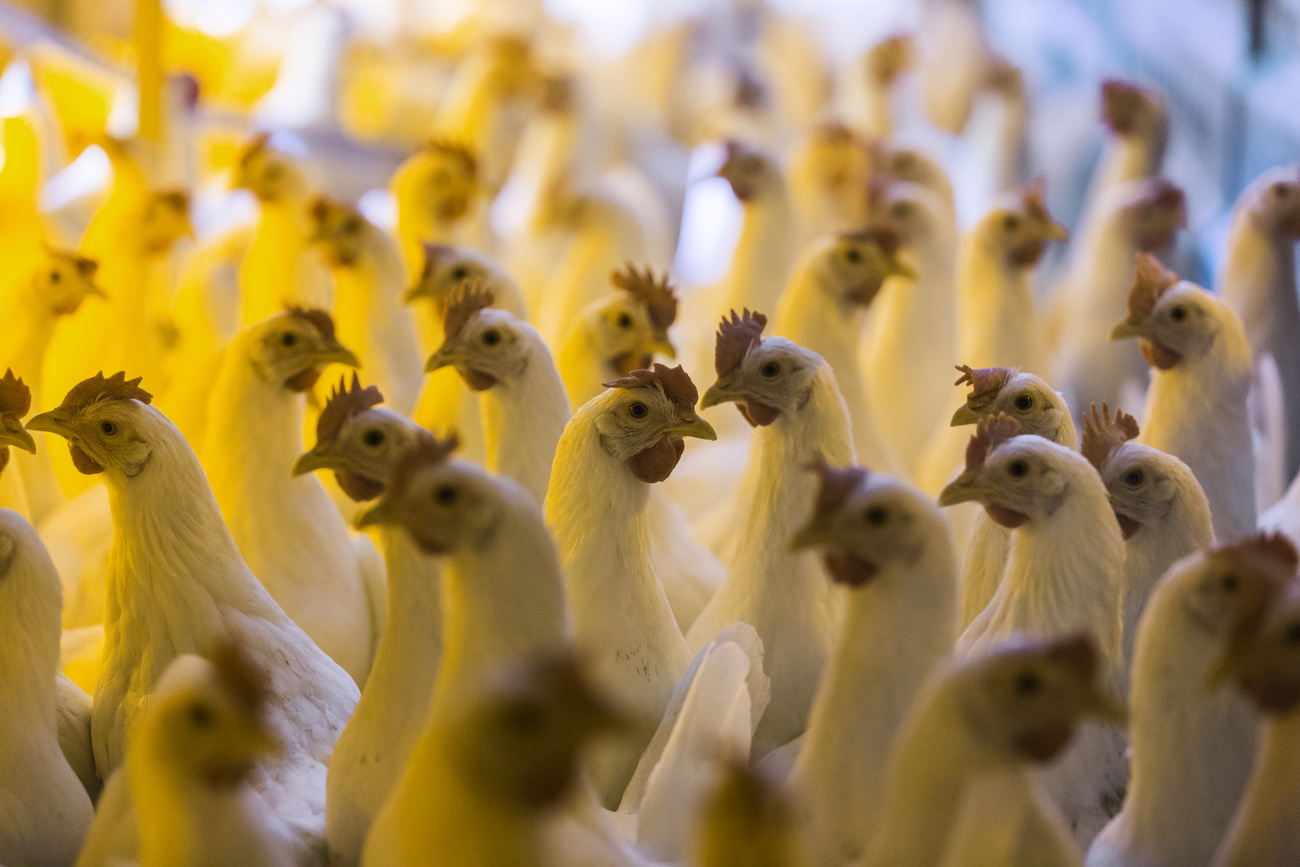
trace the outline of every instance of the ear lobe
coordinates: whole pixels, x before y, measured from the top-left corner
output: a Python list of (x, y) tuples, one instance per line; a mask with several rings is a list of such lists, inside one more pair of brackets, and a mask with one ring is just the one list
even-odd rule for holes
[(132, 478), (140, 474), (146, 466), (152, 454), (152, 448), (142, 440), (137, 439), (130, 444), (127, 449), (127, 454), (122, 462), (122, 471), (125, 476)]

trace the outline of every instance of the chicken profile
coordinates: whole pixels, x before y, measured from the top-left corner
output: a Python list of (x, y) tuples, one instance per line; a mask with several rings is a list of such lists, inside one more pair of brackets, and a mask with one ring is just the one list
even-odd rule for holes
[(1160, 175), (1169, 136), (1169, 119), (1164, 97), (1158, 90), (1146, 84), (1119, 79), (1106, 79), (1100, 85), (1100, 116), (1109, 133), (1107, 144), (1101, 160), (1095, 170), (1080, 222), (1082, 236), (1089, 236), (1101, 216), (1101, 202), (1114, 188), (1131, 181)]
[(424, 245), (428, 243), (470, 243), (467, 225), (473, 218), (471, 211), (480, 195), (478, 158), (466, 147), (456, 142), (438, 139), (432, 141), (409, 157), (396, 169), (389, 186), (397, 208), (397, 234), (408, 275), (417, 275), (425, 262)]
[(867, 142), (842, 123), (826, 122), (815, 125), (794, 144), (785, 168), (800, 241), (804, 243), (823, 235), (861, 227), (867, 220), (867, 198), (865, 194), (872, 165), (872, 156)]
[(1287, 458), (1284, 477), (1293, 478), (1300, 469), (1300, 346), (1288, 337), (1300, 330), (1300, 303), (1297, 299), (1294, 254), (1295, 244), (1300, 238), (1300, 167), (1293, 166), (1266, 170), (1240, 195), (1233, 210), (1226, 261), (1219, 277), (1219, 291), (1242, 319), (1255, 356), (1273, 355), (1281, 377), (1287, 418)]
[[(1083, 631), (1095, 636), (1106, 688), (1118, 693), (1122, 683), (1121, 583), (1125, 555), (1123, 539), (1104, 486), (1094, 467), (1078, 452), (1036, 436), (1017, 436), (1018, 424), (1010, 417), (998, 416), (981, 422), (969, 445), (967, 470), (940, 494), (940, 505), (972, 501), (981, 503), (991, 518), (1014, 531), (1010, 554), (1002, 580), (989, 603), (961, 635), (956, 648), (959, 655), (977, 653), (1017, 632), (1052, 638)], [(1122, 734), (1097, 727), (1086, 729), (1045, 781), (1081, 846), (1086, 845), (1118, 808), (1125, 777)]]
[[(716, 433), (694, 410), (699, 393), (683, 369), (657, 366), (608, 383), (608, 390), (581, 407), (565, 429), (557, 448), (545, 510), (564, 567), (566, 592), (573, 615), (577, 647), (590, 657), (594, 681), (620, 708), (655, 722), (659, 721), (692, 657), (667, 600), (649, 542), (646, 508), (651, 485), (668, 478), (684, 450), (684, 437), (715, 439)], [(605, 804), (616, 807), (652, 732), (641, 738), (632, 733), (595, 751), (590, 758), (592, 781)]]
[(1239, 613), (1265, 603), (1295, 569), (1295, 552), (1281, 537), (1259, 536), (1191, 555), (1174, 564), (1154, 589), (1138, 629), (1130, 695), (1130, 778), (1123, 808), (1094, 841), (1087, 855), (1087, 867), (1135, 867), (1152, 863), (1209, 864), (1230, 823), (1248, 780), (1256, 743), (1257, 720), (1246, 699), (1232, 690), (1207, 690), (1206, 682), (1237, 628)]
[(812, 468), (821, 477), (811, 521), (793, 537), (792, 546), (818, 548), (830, 579), (846, 588), (847, 600), (843, 630), (816, 696), (790, 782), (815, 864), (851, 864), (870, 839), (883, 808), (885, 767), (898, 729), (930, 673), (950, 655), (956, 635), (956, 565), (946, 523), (932, 500), (902, 481), (855, 467), (840, 469), (815, 463)]
[(36, 532), (21, 515), (8, 509), (0, 509), (0, 672), (0, 707), (0, 765), (6, 770), (0, 777), (0, 796), (7, 805), (0, 820), (0, 858), (6, 864), (26, 864), (68, 867), (74, 863), (89, 827), (93, 810), (88, 793), (61, 750), (58, 711), (59, 645), (62, 592), (57, 573)]
[(275, 754), (280, 744), (266, 718), (270, 690), (266, 672), (233, 642), (218, 647), (206, 658), (190, 654), (176, 657), (163, 673), (128, 741), (126, 770), (139, 815), (139, 867), (191, 867), (211, 863), (241, 864), (258, 867), (287, 867), (295, 863), (292, 846), (273, 816), (268, 816), (250, 782), (257, 761)]
[(1254, 443), (1246, 406), (1251, 374), (1251, 350), (1242, 321), (1226, 302), (1163, 267), (1155, 257), (1139, 252), (1126, 320), (1113, 328), (1111, 339), (1139, 338), (1143, 355), (1153, 370), (1140, 441), (1182, 459), (1198, 478), (1210, 503), (1216, 539), (1230, 542), (1254, 531), (1256, 520)]
[(367, 839), (362, 866), (455, 864), (467, 867), (537, 867), (560, 863), (549, 858), (544, 816), (554, 812), (577, 782), (582, 749), (594, 737), (620, 725), (620, 717), (581, 675), (572, 658), (554, 657), (526, 658), (487, 673), (459, 703), (431, 716), (418, 753), (405, 777), (406, 786), (419, 796), (402, 808), (390, 800), (375, 832)]
[(1081, 453), (1096, 467), (1106, 486), (1113, 510), (1125, 539), (1126, 549), (1121, 607), (1125, 672), (1130, 669), (1140, 621), (1152, 591), (1168, 569), (1183, 557), (1208, 548), (1214, 540), (1208, 500), (1190, 469), (1180, 459), (1134, 441), (1140, 432), (1135, 418), (1117, 409), (1113, 417), (1104, 401), (1100, 413), (1094, 403), (1085, 419)]
[(914, 277), (914, 273), (898, 259), (898, 237), (891, 229), (873, 228), (824, 236), (809, 243), (800, 254), (780, 302), (771, 331), (821, 356), (832, 370), (849, 409), (856, 452), (865, 464), (887, 471), (903, 468), (891, 441), (882, 435), (877, 419), (885, 415), (868, 395), (868, 389), (858, 365), (858, 349), (868, 308), (891, 277)]
[(317, 197), (311, 204), (313, 243), (323, 252), (334, 279), (334, 316), (342, 343), (353, 348), (368, 375), (376, 381), (397, 411), (409, 415), (414, 409), (421, 382), (420, 355), (415, 329), (408, 310), (400, 303), (405, 287), (404, 270), (397, 247), (390, 237), (354, 208), (324, 197)]
[(1212, 674), (1212, 683), (1231, 679), (1263, 718), (1253, 769), (1235, 815), (1211, 863), (1217, 867), (1242, 867), (1246, 865), (1295, 863), (1300, 857), (1300, 817), (1297, 813), (1296, 751), (1300, 679), (1297, 675), (1297, 637), (1300, 633), (1300, 594), (1295, 577), (1297, 559), (1294, 549), (1284, 542), (1281, 561), (1274, 565), (1275, 574), (1272, 594), (1239, 595), (1236, 620), (1228, 648)]
[(292, 476), (292, 469), (303, 448), (304, 393), (314, 385), (326, 364), (357, 365), (356, 356), (336, 339), (332, 317), (322, 311), (294, 308), (242, 329), (227, 350), (211, 398), (203, 464), (229, 530), (246, 563), (286, 613), (362, 686), (370, 669), (382, 617), (382, 564), (365, 538), (354, 539), (318, 478)]
[[(30, 420), (28, 427), (66, 437), (75, 464), (85, 473), (102, 475), (109, 491), (115, 531), (109, 561), (106, 592), (104, 661), (95, 695), (92, 723), (96, 767), (105, 778), (124, 762), (127, 733), (162, 672), (175, 656), (201, 651), (235, 628), (252, 654), (282, 661), (270, 670), (269, 724), (286, 748), (255, 771), (251, 780), (270, 810), (291, 826), (306, 846), (314, 845), (323, 833), (325, 767), (334, 744), (359, 696), (355, 683), (290, 620), (250, 572), (226, 526), (199, 462), (175, 427), (150, 405), (151, 396), (121, 372), (106, 379), (101, 373), (77, 385), (59, 406)], [(118, 803), (112, 817), (130, 823), (130, 805)], [(113, 788), (111, 782), (101, 801), (101, 814)]]
[(781, 337), (762, 337), (766, 316), (746, 310), (721, 321), (715, 345), (715, 369), (719, 378), (702, 397), (701, 408), (732, 402), (754, 429), (752, 454), (739, 485), (733, 524), (737, 531), (736, 556), (729, 565), (726, 580), (687, 633), (687, 644), (698, 650), (730, 622), (742, 621), (754, 626), (765, 647), (765, 670), (772, 680), (772, 699), (755, 734), (753, 752), (756, 759), (803, 733), (822, 670), (837, 640), (839, 598), (814, 552), (789, 550), (788, 541), (803, 524), (805, 507), (815, 496), (816, 480), (803, 466), (819, 451), (832, 466), (848, 466), (855, 461), (846, 405), (829, 364), (815, 353)]
[[(981, 778), (994, 774), (1017, 774), (1001, 792), (1007, 800), (988, 803), (985, 808), (1004, 807), (1004, 812), (984, 825), (987, 836), (972, 835), (977, 845), (1004, 844), (1004, 857), (976, 862), (990, 864), (1057, 864), (1061, 848), (1070, 843), (1067, 831), (1033, 804), (1035, 781), (1027, 778), (1023, 766), (1051, 762), (1067, 747), (1080, 723), (1089, 718), (1114, 721), (1123, 719), (1123, 710), (1107, 692), (1104, 660), (1085, 633), (1048, 639), (1013, 636), (954, 666), (931, 683), (908, 715), (889, 761), (884, 812), (877, 823), (879, 830), (860, 863), (866, 867), (917, 867), (940, 864), (958, 826), (964, 802), (969, 803)], [(1007, 819), (1021, 819), (1022, 827), (1006, 829), (993, 827)]]
[[(420, 550), (401, 526), (377, 526), (387, 580), (386, 616), (372, 667), (360, 699), (333, 752), (326, 781), (326, 837), (333, 859), (342, 864), (355, 864), (359, 859), (365, 834), (409, 756), (432, 697), (442, 653), (441, 567), (437, 558)], [(295, 475), (322, 469), (332, 470), (342, 491), (355, 501), (366, 502), (381, 496), (397, 457), (425, 432), (406, 417), (380, 405), (383, 398), (377, 386), (362, 387), (356, 372), (349, 387), (346, 378), (336, 387), (318, 418), (316, 444), (294, 464)]]
[(556, 446), (571, 415), (562, 380), (546, 344), (535, 328), (507, 311), (494, 308), (495, 295), (476, 281), (464, 284), (451, 298), (444, 317), (444, 343), (430, 356), (424, 368), (430, 372), (453, 366), (471, 391), (478, 392), (487, 470), (519, 480), (541, 504), (546, 498)]

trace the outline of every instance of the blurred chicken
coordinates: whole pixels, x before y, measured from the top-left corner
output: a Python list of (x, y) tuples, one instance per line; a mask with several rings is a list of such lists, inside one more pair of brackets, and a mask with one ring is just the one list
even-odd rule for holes
[[(1015, 530), (1005, 573), (988, 606), (971, 622), (957, 643), (958, 655), (977, 654), (1016, 632), (1056, 638), (1082, 630), (1097, 637), (1102, 678), (1110, 691), (1118, 693), (1122, 685), (1122, 640), (1120, 612), (1125, 543), (1096, 469), (1078, 452), (1036, 436), (1018, 436), (1018, 423), (1008, 416), (999, 416), (981, 421), (969, 446), (966, 472), (941, 492), (940, 505), (977, 501), (996, 522)], [(1085, 847), (1118, 808), (1125, 782), (1123, 737), (1108, 729), (1091, 728), (1086, 731), (1044, 781), (1080, 845)]]
[(700, 812), (690, 863), (691, 867), (805, 867), (810, 863), (802, 856), (792, 807), (775, 784), (742, 764), (729, 765)]
[(966, 127), (980, 83), (987, 55), (980, 4), (972, 0), (926, 0), (921, 5), (921, 21), (918, 30), (918, 48), (917, 69), (922, 107), (930, 123), (947, 133), (958, 135)]
[(293, 308), (242, 330), (229, 347), (213, 390), (203, 464), (227, 525), (247, 565), (290, 617), (360, 685), (364, 685), (375, 651), (383, 610), (383, 566), (365, 537), (353, 538), (322, 484), (314, 477), (293, 478), (291, 470), (303, 449), (304, 392), (313, 387), (327, 363), (357, 366), (356, 356), (336, 339), (332, 319), (324, 311)]
[(1135, 441), (1140, 429), (1135, 418), (1117, 409), (1113, 418), (1105, 401), (1099, 414), (1095, 403), (1085, 417), (1081, 452), (1100, 473), (1126, 542), (1126, 549), (1121, 608), (1125, 672), (1131, 669), (1139, 624), (1151, 593), (1167, 570), (1177, 561), (1197, 551), (1207, 549), (1214, 540), (1208, 501), (1192, 472), (1181, 460)]
[(762, 337), (766, 316), (746, 310), (721, 321), (715, 346), (715, 368), (719, 378), (701, 399), (701, 409), (731, 401), (754, 429), (752, 454), (739, 485), (732, 526), (737, 529), (736, 555), (729, 565), (726, 580), (687, 633), (687, 644), (697, 650), (732, 621), (742, 621), (753, 625), (765, 647), (765, 670), (772, 680), (772, 699), (754, 736), (753, 755), (758, 759), (803, 733), (823, 667), (835, 647), (841, 600), (812, 551), (790, 551), (788, 541), (801, 526), (805, 504), (814, 500), (816, 480), (802, 467), (819, 451), (831, 465), (846, 466), (855, 462), (848, 413), (830, 365), (815, 353), (781, 337)]
[(451, 296), (444, 319), (445, 342), (430, 357), (424, 369), (430, 372), (453, 366), (471, 390), (478, 393), (488, 470), (519, 481), (541, 504), (545, 500), (556, 446), (570, 417), (568, 399), (549, 349), (535, 328), (507, 311), (493, 308), (494, 294), (477, 281), (465, 284)]
[(1288, 542), (1274, 540), (1272, 562), (1256, 567), (1267, 572), (1269, 587), (1262, 592), (1238, 594), (1228, 649), (1211, 675), (1212, 684), (1231, 679), (1264, 718), (1253, 770), (1230, 826), (1211, 863), (1218, 867), (1295, 863), (1300, 857), (1300, 817), (1297, 813), (1297, 726), (1300, 697), (1296, 636), (1300, 635), (1300, 595), (1295, 578), (1297, 559), (1295, 550)]
[(425, 244), (479, 243), (484, 239), (475, 237), (471, 228), (480, 194), (479, 165), (473, 151), (460, 144), (442, 140), (434, 140), (405, 160), (391, 178), (390, 188), (397, 210), (396, 230), (407, 275), (412, 278), (419, 274), (426, 261)]
[(270, 682), (268, 674), (233, 643), (217, 649), (209, 659), (185, 653), (167, 667), (131, 735), (127, 750), (126, 771), (134, 800), (139, 806), (139, 867), (192, 867), (212, 863), (242, 864), (251, 867), (289, 867), (294, 864), (293, 849), (274, 816), (268, 816), (251, 782), (257, 762), (278, 752), (279, 742), (269, 721)]
[[(1028, 763), (1047, 764), (1067, 748), (1079, 723), (1089, 717), (1112, 721), (1123, 720), (1123, 711), (1108, 694), (1105, 660), (1085, 633), (1049, 639), (1014, 636), (961, 663), (934, 680), (918, 699), (903, 727), (889, 761), (884, 812), (877, 823), (880, 830), (860, 863), (868, 867), (924, 867), (942, 863), (942, 853), (950, 843), (963, 806), (978, 789), (979, 777)], [(1008, 847), (1003, 856), (980, 863), (990, 864), (1052, 864), (1035, 845), (1068, 843), (1054, 821), (1025, 809), (1028, 804), (994, 801), (987, 807), (1006, 806), (1006, 813), (992, 821), (1030, 816), (1029, 826), (1005, 839), (986, 823), (987, 838), (970, 840), (979, 845), (1001, 842)], [(1016, 801), (1033, 794), (1036, 782), (1022, 777), (1015, 787)], [(1052, 829), (1044, 840), (1043, 827)]]
[(795, 143), (785, 168), (796, 219), (797, 237), (801, 246), (821, 235), (859, 228), (867, 222), (867, 186), (871, 171), (872, 157), (867, 142), (841, 123), (827, 122), (816, 125)]
[(14, 376), (11, 368), (7, 369), (0, 381), (0, 507), (15, 511), (30, 522), (28, 502), (20, 472), (10, 465), (13, 455), (10, 449), (11, 444), (28, 453), (34, 453), (36, 449), (33, 437), (24, 429), (21, 419), (31, 410), (31, 392), (23, 380)]
[(1300, 347), (1290, 336), (1300, 332), (1300, 303), (1296, 294), (1295, 245), (1300, 236), (1300, 169), (1294, 166), (1266, 171), (1243, 192), (1234, 206), (1227, 255), (1219, 281), (1220, 292), (1241, 318), (1256, 359), (1272, 354), (1282, 379), (1287, 436), (1285, 478), (1292, 479), (1300, 470)]
[[(1131, 775), (1123, 809), (1098, 836), (1088, 853), (1087, 867), (1135, 867), (1152, 863), (1207, 864), (1224, 835), (1246, 784), (1258, 726), (1244, 698), (1231, 692), (1207, 690), (1206, 681), (1237, 627), (1240, 607), (1260, 604), (1295, 567), (1294, 553), (1279, 539), (1257, 536), (1232, 545), (1190, 555), (1175, 563), (1154, 589), (1138, 630), (1131, 688)], [(1122, 450), (1142, 447), (1129, 443)]]
[(1028, 159), (1027, 135), (1031, 115), (1027, 87), (1020, 69), (1003, 57), (992, 55), (985, 59), (981, 91), (975, 101), (969, 126), (964, 135), (964, 150), (959, 175), (964, 182), (968, 201), (984, 205), (999, 195), (1012, 192), (1025, 185)]
[(334, 281), (334, 314), (343, 344), (353, 348), (366, 372), (381, 387), (396, 411), (409, 416), (414, 409), (421, 382), (419, 349), (412, 319), (401, 303), (405, 287), (402, 263), (394, 241), (355, 209), (320, 196), (311, 205), (313, 240), (330, 266)]
[[(558, 447), (545, 511), (565, 568), (566, 589), (574, 620), (577, 646), (592, 659), (594, 680), (619, 708), (656, 723), (662, 716), (691, 658), (667, 599), (651, 552), (645, 511), (651, 485), (668, 478), (684, 450), (684, 437), (717, 438), (711, 426), (696, 414), (697, 390), (683, 369), (659, 365), (611, 382), (608, 390), (580, 408), (566, 428)], [(591, 756), (591, 776), (603, 802), (616, 807), (650, 737), (631, 732)]]
[(1100, 85), (1100, 115), (1110, 134), (1105, 150), (1094, 172), (1084, 209), (1079, 220), (1081, 238), (1090, 238), (1102, 216), (1102, 202), (1110, 196), (1115, 188), (1131, 181), (1154, 177), (1161, 172), (1169, 136), (1169, 120), (1163, 95), (1150, 86), (1118, 79), (1106, 79)]
[[(285, 614), (250, 573), (226, 527), (199, 462), (176, 429), (149, 404), (151, 396), (121, 373), (106, 379), (100, 374), (77, 385), (57, 408), (30, 419), (29, 428), (65, 436), (76, 465), (89, 474), (102, 474), (109, 489), (115, 531), (107, 578), (104, 665), (96, 691), (92, 725), (96, 766), (105, 779), (124, 762), (127, 733), (164, 670), (176, 656), (198, 651), (234, 630), (253, 655), (282, 661), (270, 670), (269, 725), (286, 746), (282, 754), (258, 767), (252, 779), (268, 810), (290, 825), (304, 846), (313, 846), (323, 834), (325, 767), (334, 743), (359, 696), (355, 684)], [(127, 849), (112, 847), (93, 863), (105, 863), (134, 849), (130, 794), (111, 781), (101, 800), (96, 823), (105, 825), (106, 838)]]
[(895, 86), (900, 78), (911, 69), (914, 61), (915, 48), (912, 38), (907, 35), (894, 35), (880, 41), (850, 61), (840, 73), (839, 90), (840, 111), (852, 128), (859, 134), (871, 140), (890, 141), (895, 133)]
[[(35, 531), (19, 513), (0, 508), (0, 637), (0, 708), (0, 768), (0, 796), (7, 805), (0, 823), (0, 856), (6, 864), (72, 866), (92, 819), (91, 801), (60, 747), (58, 696), (61, 587), (53, 565)], [(15, 440), (8, 431), (2, 439), (7, 443)]]
[(956, 565), (945, 521), (931, 500), (910, 486), (895, 479), (856, 468), (838, 469), (815, 463), (820, 482), (811, 520), (792, 540), (792, 546), (821, 548), (825, 567), (832, 580), (848, 589), (844, 628), (817, 695), (789, 784), (797, 795), (813, 862), (822, 865), (848, 864), (858, 857), (874, 834), (883, 808), (885, 766), (896, 734), (926, 678), (951, 652), (956, 633)]
[[(896, 278), (905, 282), (917, 275), (898, 258), (898, 236), (889, 228), (872, 228), (822, 237), (809, 243), (796, 262), (775, 317), (773, 332), (821, 356), (830, 367), (848, 407), (855, 449), (863, 464), (890, 473), (903, 469), (891, 440), (882, 435), (878, 420), (897, 414), (897, 407), (888, 402), (894, 393), (868, 395), (868, 385), (858, 364), (858, 350), (867, 310), (883, 287)], [(875, 362), (865, 366), (873, 382), (879, 378)], [(888, 314), (876, 312), (880, 320)], [(887, 406), (895, 412), (882, 412)]]
[[(327, 775), (326, 835), (333, 860), (347, 866), (358, 863), (365, 834), (409, 756), (430, 703), (442, 653), (441, 569), (436, 559), (420, 550), (402, 528), (384, 525), (377, 528), (385, 560), (387, 583), (387, 609), (372, 668), (359, 702), (336, 744)], [(383, 399), (376, 386), (362, 387), (355, 372), (349, 389), (346, 378), (335, 389), (317, 421), (317, 443), (294, 464), (295, 476), (320, 469), (332, 470), (341, 489), (359, 503), (382, 495), (396, 457), (424, 432), (405, 417), (379, 405)]]
[(1182, 459), (1197, 477), (1210, 503), (1216, 539), (1229, 542), (1254, 531), (1256, 521), (1254, 445), (1245, 403), (1250, 389), (1251, 349), (1241, 320), (1224, 301), (1164, 268), (1155, 257), (1138, 252), (1135, 278), (1128, 300), (1128, 318), (1113, 329), (1111, 339), (1139, 337), (1143, 355), (1153, 371), (1142, 428), (1141, 442)]
[(1146, 366), (1136, 346), (1115, 345), (1108, 339), (1110, 327), (1123, 313), (1124, 300), (1133, 284), (1135, 254), (1140, 251), (1160, 255), (1170, 249), (1177, 231), (1186, 225), (1186, 207), (1181, 189), (1162, 178), (1139, 179), (1115, 186), (1099, 201), (1096, 231), (1076, 244), (1074, 262), (1054, 313), (1058, 318), (1054, 330), (1060, 333), (1054, 364), (1073, 406), (1083, 408), (1106, 398), (1115, 399), (1140, 388), (1147, 375)]

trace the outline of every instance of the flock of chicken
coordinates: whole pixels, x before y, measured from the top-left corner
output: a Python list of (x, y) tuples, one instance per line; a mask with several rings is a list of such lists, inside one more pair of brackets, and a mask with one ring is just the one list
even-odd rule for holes
[[(1114, 79), (1100, 87), (1108, 143), (1053, 287), (1035, 289), (1039, 260), (1067, 231), (1046, 209), (1042, 184), (1016, 184), (1026, 105), (1018, 71), (986, 55), (975, 91), (1002, 103), (1009, 170), (989, 166), (990, 207), (959, 233), (949, 177), (937, 158), (887, 140), (894, 86), (913, 60), (906, 39), (888, 39), (863, 59), (857, 114), (793, 134), (782, 163), (757, 133), (763, 86), (745, 77), (737, 88), (720, 169), (744, 212), (740, 238), (721, 284), (678, 295), (654, 251), (664, 224), (651, 185), (626, 161), (587, 185), (574, 180), (588, 114), (581, 76), (543, 73), (518, 39), (483, 39), (449, 76), (436, 141), (410, 156), (392, 177), (393, 230), (312, 189), (296, 161), (265, 134), (243, 143), (230, 182), (259, 200), (256, 226), (194, 245), (178, 287), (168, 284), (194, 192), (151, 186), (146, 144), (104, 139), (114, 177), (75, 250), (47, 237), (37, 208), (39, 124), (6, 118), (4, 137), (0, 420), (0, 861), (5, 867), (475, 865), (778, 867), (1279, 865), (1300, 863), (1300, 488), (1281, 489), (1300, 468), (1300, 312), (1292, 248), (1300, 233), (1300, 170), (1272, 169), (1241, 195), (1216, 293), (1161, 264), (1187, 215), (1182, 191), (1159, 175), (1169, 129), (1164, 99), (1150, 87)], [(523, 216), (502, 233), (487, 218), (498, 194)]]

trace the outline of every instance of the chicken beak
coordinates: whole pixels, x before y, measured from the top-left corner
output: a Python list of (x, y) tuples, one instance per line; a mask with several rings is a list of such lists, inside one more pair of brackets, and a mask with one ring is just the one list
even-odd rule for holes
[(432, 297), (433, 293), (425, 281), (420, 281), (407, 288), (403, 294), (402, 299), (402, 304), (410, 304), (422, 298), (428, 297)]
[(938, 504), (944, 507), (981, 500), (988, 491), (986, 486), (982, 484), (976, 474), (967, 472), (963, 474), (944, 488), (938, 497)]
[(0, 444), (11, 445), (29, 452), (35, 455), (36, 449), (34, 439), (24, 428), (20, 420), (13, 418), (0, 418)]
[(665, 333), (657, 333), (646, 343), (646, 349), (653, 353), (659, 354), (671, 359), (675, 360), (677, 356), (675, 348)]
[(445, 367), (457, 365), (464, 361), (464, 353), (462, 348), (459, 344), (451, 342), (445, 342), (428, 358), (423, 371), (429, 373)]
[(981, 420), (981, 415), (974, 410), (970, 409), (968, 404), (963, 404), (953, 415), (950, 422), (950, 426), (955, 427), (977, 424)]
[(895, 276), (906, 279), (913, 279), (917, 276), (915, 270), (905, 263), (896, 257), (891, 257), (886, 261), (884, 273), (886, 277)]
[(789, 550), (794, 552), (823, 546), (829, 539), (829, 528), (825, 526), (823, 522), (814, 518), (809, 524), (794, 534), (789, 543)]
[(94, 296), (103, 299), (108, 299), (108, 295), (97, 283), (90, 281), (87, 286), (86, 293), (87, 296)]
[(707, 409), (725, 403), (737, 401), (742, 398), (742, 394), (729, 383), (720, 380), (712, 385), (705, 393), (700, 402), (700, 409)]
[(1110, 695), (1105, 689), (1094, 684), (1090, 684), (1082, 697), (1081, 710), (1087, 715), (1119, 725), (1126, 724), (1128, 716), (1126, 707), (1118, 700)]
[(1117, 340), (1147, 336), (1149, 331), (1145, 320), (1131, 318), (1120, 323), (1113, 328), (1110, 334), (1110, 340), (1114, 341)]
[(1069, 233), (1065, 226), (1055, 221), (1051, 221), (1043, 224), (1041, 232), (1041, 236), (1045, 241), (1066, 242), (1069, 238)]
[(359, 516), (356, 522), (357, 529), (362, 529), (373, 526), (387, 525), (395, 523), (397, 518), (393, 506), (386, 500), (381, 500), (376, 505)]
[(292, 469), (292, 476), (297, 477), (314, 471), (334, 469), (333, 461), (327, 450), (318, 443), (316, 447), (300, 456), (295, 463)]
[(65, 421), (56, 417), (53, 411), (39, 414), (30, 419), (26, 425), (27, 430), (53, 433), (66, 438), (73, 436), (74, 432), (71, 426)]
[(359, 368), (361, 364), (354, 352), (336, 341), (332, 341), (317, 357), (317, 361), (322, 364), (336, 363), (355, 368)]
[(692, 437), (712, 441), (717, 439), (716, 431), (707, 421), (697, 415), (690, 420), (670, 428), (664, 432), (670, 436), (683, 437)]

